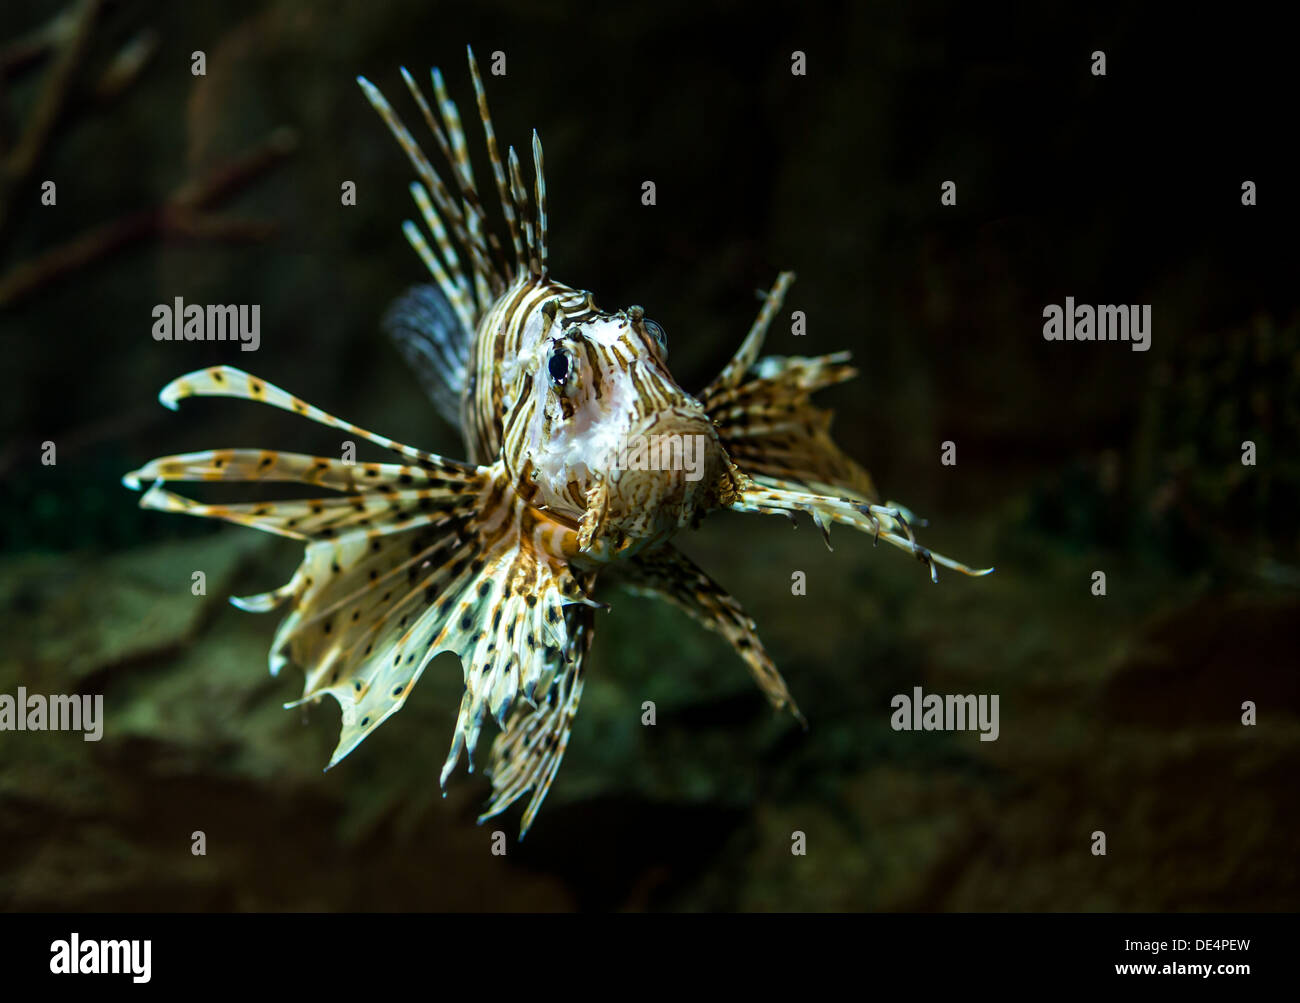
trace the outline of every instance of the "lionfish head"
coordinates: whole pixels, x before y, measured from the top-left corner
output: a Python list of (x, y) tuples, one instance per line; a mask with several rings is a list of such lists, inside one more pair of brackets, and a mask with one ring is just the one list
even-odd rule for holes
[(506, 441), (516, 446), (506, 451), (518, 474), (530, 478), (539, 490), (534, 502), (581, 525), (585, 549), (606, 540), (613, 552), (642, 548), (695, 521), (716, 494), (729, 465), (713, 425), (700, 402), (680, 388), (667, 369), (667, 340), (664, 330), (637, 305), (612, 314), (596, 310), (589, 303), (567, 317), (558, 297), (543, 304), (531, 321), (523, 342), (534, 347), (519, 358), (511, 381), (516, 391), (507, 422)]

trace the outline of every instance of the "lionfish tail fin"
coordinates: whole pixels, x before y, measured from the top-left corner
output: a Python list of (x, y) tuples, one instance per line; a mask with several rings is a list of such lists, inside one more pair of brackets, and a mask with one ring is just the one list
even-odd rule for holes
[(703, 626), (725, 638), (749, 668), (762, 692), (776, 709), (787, 708), (800, 724), (806, 728), (806, 722), (788, 690), (785, 682), (757, 635), (756, 624), (737, 601), (683, 553), (669, 543), (653, 550), (640, 553), (620, 569), (623, 586), (632, 592), (668, 601), (686, 613)]

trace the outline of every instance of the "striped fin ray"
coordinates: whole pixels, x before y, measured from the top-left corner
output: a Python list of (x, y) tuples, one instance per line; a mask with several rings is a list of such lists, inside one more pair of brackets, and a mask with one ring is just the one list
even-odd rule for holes
[[(468, 153), (467, 143), (457, 106), (447, 93), (440, 71), (436, 68), (431, 69), (431, 79), (445, 131), (435, 118), (423, 92), (403, 66), (400, 71), (409, 91), (414, 99), (444, 158), (452, 166), (463, 202), (465, 219), (470, 223), (469, 230), (471, 240), (476, 244), (480, 243), (485, 229), (485, 211), (481, 203)], [(487, 232), (487, 241), (500, 273), (506, 275), (500, 244), (492, 233)]]
[(809, 514), (828, 542), (830, 523), (839, 522), (869, 533), (913, 555), (928, 567), (935, 582), (939, 565), (972, 576), (988, 575), (993, 568), (977, 570), (919, 545), (912, 532), (913, 516), (897, 503), (875, 504), (878, 495), (868, 472), (841, 451), (828, 434), (832, 413), (812, 405), (809, 399), (813, 391), (852, 378), (857, 372), (847, 364), (847, 352), (818, 357), (758, 357), (767, 332), (795, 275), (784, 271), (767, 295), (745, 340), (717, 378), (700, 395), (701, 402), (715, 422), (720, 439), (733, 462), (740, 490), (727, 506), (737, 511), (781, 515), (794, 519), (796, 513)]
[[(564, 561), (544, 554), (540, 541), (573, 551), (575, 532), (531, 508), (515, 493), (504, 464), (479, 469), (445, 461), (436, 470), (400, 464), (347, 465), (307, 455), (251, 450), (214, 450), (157, 459), (124, 479), (138, 487), (148, 476), (155, 480), (142, 505), (232, 521), (307, 541), (303, 561), (289, 582), (277, 589), (233, 601), (244, 610), (266, 611), (290, 604), (271, 645), (270, 670), (277, 675), (287, 663), (302, 667), (306, 676), (302, 697), (290, 707), (331, 695), (342, 707), (342, 730), (329, 766), (337, 764), (402, 705), (420, 675), (438, 653), (452, 650), (461, 661), (465, 690), (448, 756), (439, 775), (443, 785), (465, 752), (471, 765), (485, 717), (503, 729), (518, 697), (536, 706), (575, 706), (572, 660), (580, 647), (569, 632), (567, 606), (597, 606)], [(217, 506), (201, 505), (161, 487), (167, 481), (219, 481), (299, 481), (346, 492), (329, 498)], [(225, 373), (217, 385), (225, 392), (234, 382)]]
[[(387, 648), (394, 636), (408, 625), (413, 588), (424, 566), (443, 565), (448, 557), (470, 551), (472, 543), (464, 531), (471, 512), (468, 504), (448, 504), (441, 516), (382, 535), (353, 535), (334, 542), (318, 541), (309, 545), (294, 581), (295, 607), (279, 627), (271, 651), (302, 665), (308, 676), (303, 698), (311, 698), (343, 677), (339, 654), (366, 659)], [(331, 671), (327, 674), (308, 659), (322, 653), (330, 654)], [(353, 680), (353, 692), (360, 692)]]
[[(462, 197), (459, 204), (397, 113), (373, 84), (360, 75), (357, 80), (369, 102), (374, 107), (404, 151), (431, 198), (436, 211), (469, 257), (477, 282), (480, 278), (495, 292), (499, 293), (506, 286), (506, 279), (492, 260), (493, 254), (488, 240), (483, 237), (487, 229), (480, 217), (477, 227), (469, 222), (477, 216), (481, 217), (483, 212), (470, 178), (457, 167), (446, 137), (429, 115), (428, 120), (433, 124), (436, 141), (453, 166), (457, 185)], [(454, 278), (459, 269), (444, 260), (445, 271)], [(403, 75), (414, 94), (419, 89), (404, 69)], [(452, 283), (443, 289), (449, 300), (454, 299), (451, 287)], [(422, 111), (428, 108), (421, 94)], [(463, 144), (463, 136), (456, 141)]]
[[(440, 70), (432, 69), (433, 105), (408, 70), (401, 68), (402, 78), (452, 175), (460, 204), (395, 110), (373, 84), (364, 77), (357, 78), (363, 92), (405, 152), (420, 181), (410, 186), (432, 244), (412, 220), (403, 223), (403, 233), (427, 268), (471, 338), (483, 316), (508, 285), (523, 276), (544, 279), (547, 275), (545, 187), (539, 138), (533, 134), (537, 214), (535, 219), (515, 151), (508, 149), (509, 171), (501, 156), (480, 72), (471, 47), (467, 47), (467, 56), (495, 185), (515, 256), (513, 268), (506, 266), (500, 242), (489, 225), (475, 179), (459, 109), (449, 96)], [(468, 258), (468, 271), (463, 267), (458, 246)]]
[(467, 46), (469, 65), (481, 122), (483, 127), (494, 179), (504, 216), (514, 249), (517, 273), (525, 269), (526, 259), (517, 220), (516, 207), (508, 187), (506, 175), (496, 138), (479, 69), (471, 47)]
[(562, 659), (556, 659), (554, 683), (533, 707), (516, 707), (504, 730), (494, 740), (488, 773), (493, 785), (493, 792), (488, 805), (478, 819), (480, 823), (502, 813), (524, 794), (533, 792), (521, 820), (520, 839), (527, 833), (548, 793), (565, 752), (583, 688), (583, 669), (594, 631), (592, 610), (571, 606), (568, 610), (568, 639)]
[(160, 457), (122, 478), (128, 488), (138, 489), (143, 481), (199, 481), (226, 480), (306, 483), (336, 491), (397, 490), (395, 484), (428, 486), (436, 479), (425, 468), (403, 464), (348, 463), (329, 457), (255, 449), (221, 449)]
[[(453, 143), (463, 155), (467, 150), (463, 135), (459, 134), (459, 116), (448, 122), (448, 131), (456, 137), (450, 144), (448, 136), (434, 116), (422, 90), (405, 67), (400, 67), (399, 71), (409, 91), (416, 103), (445, 160), (452, 165), (456, 175), (458, 189), (474, 191), (473, 174), (467, 171), (468, 161), (467, 155), (463, 159), (453, 152)], [(445, 113), (445, 107), (440, 104), (440, 112)]]
[(787, 708), (805, 728), (806, 722), (789, 692), (784, 680), (759, 639), (755, 622), (735, 599), (684, 554), (669, 543), (653, 550), (640, 553), (625, 565), (619, 567), (620, 581), (629, 591), (665, 600), (681, 609), (706, 628), (723, 636), (748, 666), (761, 690), (776, 709)]
[(466, 140), (458, 109), (454, 101), (450, 99), (440, 70), (436, 67), (431, 70), (431, 80), (442, 116), (447, 125), (447, 132), (451, 139), (452, 152), (451, 158), (457, 167), (466, 183), (465, 190), (477, 191), (471, 162), (469, 158)]
[(452, 232), (470, 256), (475, 270), (490, 276), (490, 284), (494, 288), (504, 288), (504, 280), (489, 261), (489, 251), (486, 242), (471, 238), (465, 212), (456, 203), (442, 179), (409, 132), (400, 118), (378, 89), (365, 78), (359, 76), (357, 80), (369, 102), (376, 110), (407, 155), (408, 159), (429, 191), (438, 211), (445, 217)]
[[(491, 285), (481, 273), (476, 271), (474, 277), (474, 286), (479, 305), (479, 316), (485, 316), (490, 309), (495, 300)], [(470, 231), (476, 240), (482, 235), (483, 224), (478, 216), (470, 215)], [(494, 234), (489, 233), (488, 238), (496, 245), (496, 239)]]
[(226, 504), (202, 504), (161, 487), (161, 482), (157, 482), (141, 496), (140, 507), (219, 519), (299, 540), (333, 539), (355, 530), (376, 530), (381, 533), (424, 521), (424, 514), (437, 508), (445, 494), (456, 492), (457, 488), (391, 492), (369, 491), (361, 495), (339, 496), (287, 501)]
[(491, 479), (480, 476), (477, 493), (462, 493), (434, 516), (385, 535), (355, 534), (337, 541), (310, 544), (298, 573), (299, 588), (290, 615), (281, 623), (272, 646), (273, 660), (302, 667), (307, 674), (302, 697), (290, 707), (331, 695), (341, 706), (342, 726), (338, 742), (327, 768), (336, 765), (402, 705), (425, 668), (442, 651), (462, 652), (484, 616), (477, 587), (490, 562), (484, 554), (479, 510)]
[(521, 227), (528, 256), (528, 266), (530, 274), (537, 276), (541, 275), (540, 262), (531, 206), (527, 190), (523, 182), (520, 162), (515, 150), (512, 146), (508, 152), (511, 191), (521, 220)]
[(295, 664), (312, 667), (302, 701), (330, 693), (343, 707), (343, 728), (330, 766), (344, 758), (379, 724), (399, 708), (426, 665), (441, 651), (454, 651), (460, 659), (465, 687), (450, 750), (439, 776), (444, 787), (464, 751), (473, 772), (473, 757), (485, 718), (490, 717), (502, 728), (518, 696), (529, 702), (546, 701), (570, 645), (564, 607), (591, 602), (564, 563), (541, 557), (526, 542), (522, 505), (506, 485), (503, 468), (493, 468), (478, 497), (443, 519), (369, 543), (354, 564), (333, 550), (328, 557), (342, 573), (316, 578), (278, 634), (275, 648)]
[(540, 278), (544, 280), (549, 276), (548, 258), (548, 218), (542, 147), (538, 132), (534, 130), (532, 136), (532, 144), (535, 174), (534, 190), (537, 207), (538, 230), (537, 235), (540, 272)]
[[(431, 77), (436, 98), (451, 140), (452, 150), (450, 158), (454, 163), (461, 178), (461, 190), (471, 235), (475, 240), (486, 238), (502, 274), (508, 274), (501, 244), (496, 234), (487, 228), (485, 211), (482, 205), (476, 182), (458, 107), (448, 94), (440, 70), (436, 67), (431, 70)], [(484, 312), (490, 307), (491, 299), (484, 296), (481, 300), (481, 308)], [(473, 63), (472, 49), (467, 48), (469, 60)]]
[(425, 468), (454, 470), (464, 466), (429, 452), (423, 451), (369, 431), (332, 415), (314, 406), (268, 382), (234, 367), (223, 365), (193, 371), (168, 383), (159, 394), (159, 402), (171, 410), (177, 410), (179, 401), (194, 396), (230, 397), (251, 400), (297, 414), (323, 425), (344, 430), (397, 453)]
[(746, 479), (743, 475), (739, 478), (742, 485), (739, 495), (727, 506), (734, 510), (752, 513), (782, 515), (793, 519), (796, 513), (807, 513), (822, 532), (829, 546), (830, 523), (838, 522), (870, 534), (910, 553), (929, 568), (932, 580), (937, 582), (937, 564), (970, 576), (979, 577), (992, 573), (993, 568), (976, 570), (922, 546), (915, 540), (906, 510), (896, 505), (879, 505), (849, 497), (814, 494), (790, 483), (760, 476)]
[(427, 244), (422, 233), (414, 223), (408, 220), (402, 224), (403, 234), (436, 280), (467, 332), (472, 333), (482, 307), (475, 299), (475, 287), (471, 286), (460, 266), (460, 262), (424, 186), (417, 182), (411, 182), (410, 191), (432, 235), (442, 257), (435, 256)]
[(721, 441), (731, 459), (747, 474), (777, 478), (818, 494), (850, 493), (870, 502), (880, 500), (869, 473), (840, 449), (829, 432), (833, 413), (810, 403), (812, 392), (853, 378), (858, 372), (847, 364), (847, 351), (814, 358), (769, 356), (759, 360), (750, 370), (749, 378), (734, 387), (715, 390), (701, 400), (714, 423)]
[(756, 362), (772, 320), (781, 307), (786, 293), (795, 279), (794, 272), (784, 272), (779, 274), (773, 288), (765, 295), (762, 307), (740, 347), (718, 376), (699, 396), (703, 400), (739, 385)]

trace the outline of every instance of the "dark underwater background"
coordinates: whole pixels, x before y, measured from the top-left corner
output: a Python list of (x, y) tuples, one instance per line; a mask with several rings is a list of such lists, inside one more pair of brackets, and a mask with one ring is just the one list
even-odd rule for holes
[[(557, 3), (7, 3), (0, 41), (0, 360), (0, 692), (104, 694), (105, 736), (0, 732), (0, 908), (8, 910), (1288, 910), (1298, 905), (1300, 326), (1288, 37), (1244, 6), (1210, 15), (1006, 4), (576, 5)], [(398, 228), (412, 214), (407, 162), (352, 79), (364, 72), (424, 137), (397, 70), (440, 66), (463, 113), (480, 180), (487, 176), (463, 48), (468, 41), (484, 64), (503, 50), (508, 73), (485, 80), (499, 138), (524, 150), (535, 126), (545, 143), (553, 274), (613, 309), (639, 302), (668, 332), (674, 376), (699, 390), (734, 352), (779, 269), (798, 273), (785, 309), (807, 313), (806, 338), (778, 319), (767, 352), (811, 355), (851, 348), (862, 375), (822, 394), (841, 445), (871, 471), (883, 493), (931, 520), (921, 542), (995, 575), (930, 581), (921, 565), (841, 526), (829, 552), (812, 524), (719, 513), (678, 542), (752, 613), (811, 728), (771, 711), (730, 649), (670, 608), (619, 593), (598, 621), (585, 694), (565, 763), (527, 840), (515, 841), (521, 808), (478, 828), (488, 782), (458, 770), (442, 798), (437, 782), (459, 701), (460, 675), (450, 655), (433, 663), (405, 707), (336, 769), (322, 773), (338, 734), (335, 703), (286, 712), (302, 676), (265, 670), (277, 616), (240, 613), (225, 598), (280, 586), (297, 566), (300, 546), (238, 527), (140, 510), (119, 476), (161, 454), (235, 445), (335, 454), (337, 433), (248, 402), (195, 399), (168, 413), (155, 396), (172, 377), (219, 361), (242, 367), (366, 428), (458, 458), (462, 450), (378, 326), (387, 304), (425, 273)], [(1153, 347), (1043, 341), (1042, 309), (1069, 296), (1081, 303), (1151, 303)], [(261, 305), (261, 349), (152, 340), (152, 306), (184, 301)], [(890, 699), (913, 690), (1000, 695), (1000, 736), (891, 730)], [(38, 204), (43, 179), (57, 181), (57, 207)], [(1259, 205), (1241, 206), (1242, 180), (1256, 181)], [(358, 205), (340, 206), (342, 181), (356, 181)], [(940, 183), (952, 179), (959, 205), (940, 206)], [(794, 49), (807, 53), (807, 77), (789, 73)], [(1107, 76), (1090, 74), (1092, 50), (1106, 51)], [(206, 77), (191, 76), (191, 51), (206, 52)], [(657, 206), (639, 204), (645, 179), (657, 182)], [(807, 572), (807, 596), (791, 595), (792, 571)], [(206, 572), (207, 596), (190, 594), (192, 571)], [(489, 852), (494, 829), (508, 834), (505, 857)], [(657, 703), (658, 725), (641, 726), (644, 700)], [(956, 443), (957, 465), (940, 465), (942, 442)], [(1093, 571), (1107, 573), (1107, 596), (1091, 594)]]

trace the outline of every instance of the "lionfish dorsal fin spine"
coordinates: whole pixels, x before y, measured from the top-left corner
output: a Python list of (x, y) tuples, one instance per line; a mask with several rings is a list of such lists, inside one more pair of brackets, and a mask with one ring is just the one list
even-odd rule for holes
[(542, 147), (539, 135), (534, 128), (532, 135), (532, 144), (535, 172), (535, 197), (537, 205), (538, 233), (538, 251), (540, 267), (540, 278), (545, 281), (548, 277), (548, 225), (546, 191)]
[[(492, 289), (504, 289), (506, 281), (492, 264), (490, 244), (484, 237), (484, 228), (476, 223), (475, 203), (463, 197), (460, 204), (454, 199), (446, 185), (395, 111), (378, 89), (362, 75), (357, 80), (367, 98), (404, 151), (420, 179), (445, 228), (449, 230), (468, 257), (476, 277), (481, 275)], [(463, 187), (464, 180), (457, 171), (457, 187)], [(426, 224), (431, 226), (429, 214), (425, 213)], [(446, 288), (448, 299), (452, 298), (451, 289)], [(445, 136), (440, 141), (440, 145), (447, 143)], [(449, 275), (454, 275), (454, 270), (446, 270)]]
[(363, 76), (358, 76), (357, 80), (371, 104), (379, 114), (406, 154), (414, 169), (428, 187), (438, 210), (446, 216), (458, 238), (468, 246), (470, 241), (464, 227), (464, 217), (461, 210), (452, 199), (446, 185), (391, 105), (378, 89)]
[[(479, 305), (478, 317), (482, 317), (491, 307), (498, 293), (483, 272), (476, 270), (474, 274), (474, 287)], [(476, 215), (470, 217), (471, 232), (477, 235), (482, 235), (482, 221), (480, 216)], [(495, 233), (487, 232), (487, 238), (493, 248), (496, 255), (501, 257), (501, 248)]]
[[(445, 129), (439, 125), (422, 91), (411, 75), (402, 67), (401, 74), (436, 142), (445, 160), (451, 165), (461, 197), (472, 249), (477, 246), (483, 252), (482, 239), (485, 214), (478, 193), (458, 108), (448, 95), (440, 73), (436, 68), (431, 71), (432, 82)], [(507, 273), (498, 242), (491, 241), (488, 246), (496, 263), (495, 267), (488, 269), (495, 274)]]
[[(452, 147), (447, 135), (436, 119), (423, 93), (405, 66), (398, 68), (402, 78), (418, 107), (444, 158), (456, 169), (458, 185), (463, 189), (467, 183), (463, 175), (459, 161), (453, 156)], [(469, 184), (472, 188), (472, 180)]]
[(434, 277), (444, 297), (456, 314), (458, 321), (471, 333), (475, 328), (477, 317), (477, 309), (471, 298), (466, 293), (459, 281), (460, 276), (450, 276), (440, 261), (433, 253), (423, 235), (413, 222), (406, 220), (402, 227), (403, 233), (409, 243)]
[[(432, 241), (411, 221), (403, 225), (404, 234), (464, 323), (472, 330), (510, 283), (521, 277), (544, 281), (548, 274), (546, 198), (540, 139), (533, 132), (535, 210), (523, 179), (517, 155), (511, 147), (503, 160), (489, 110), (481, 74), (471, 47), (467, 47), (467, 57), (494, 180), (514, 254), (514, 267), (506, 266), (501, 242), (490, 228), (477, 186), (461, 117), (438, 68), (430, 71), (435, 101), (431, 103), (415, 79), (404, 67), (401, 76), (451, 173), (460, 196), (459, 202), (382, 93), (364, 77), (356, 78), (366, 96), (403, 149), (421, 181), (410, 188)], [(468, 259), (468, 270), (462, 264), (461, 253)]]
[(508, 188), (506, 175), (493, 126), (479, 69), (471, 47), (467, 46), (468, 60), (481, 122), (483, 127), (494, 179), (515, 253), (517, 271), (521, 271), (527, 266), (514, 203)]
[[(466, 298), (472, 295), (472, 287), (461, 266), (461, 262), (454, 245), (450, 239), (439, 215), (432, 203), (428, 192), (419, 181), (413, 181), (409, 187), (412, 196), (421, 212), (422, 217), (446, 263), (448, 273), (455, 282), (456, 286)], [(468, 211), (468, 203), (465, 203), (468, 229), (472, 247), (477, 241), (475, 237), (477, 220), (474, 214)], [(471, 312), (477, 312), (471, 303)], [(472, 261), (474, 257), (472, 249), (470, 255)]]
[(508, 150), (508, 160), (512, 195), (520, 216), (522, 231), (527, 252), (527, 264), (530, 275), (540, 276), (540, 265), (531, 206), (527, 189), (524, 185), (520, 161), (513, 146)]
[(457, 105), (450, 99), (440, 70), (436, 67), (431, 69), (431, 80), (442, 116), (447, 125), (447, 131), (451, 141), (454, 162), (464, 181), (463, 190), (477, 192), (477, 188), (463, 128)]

